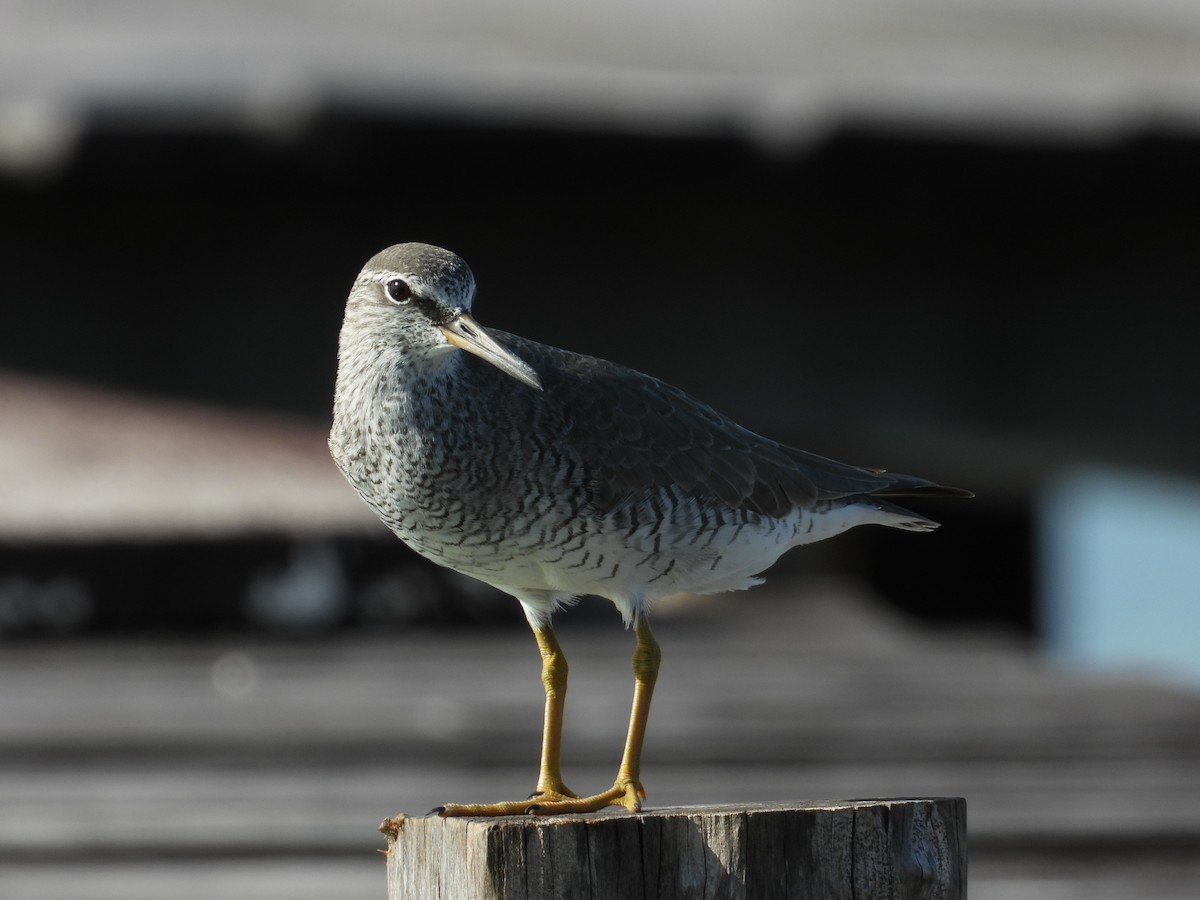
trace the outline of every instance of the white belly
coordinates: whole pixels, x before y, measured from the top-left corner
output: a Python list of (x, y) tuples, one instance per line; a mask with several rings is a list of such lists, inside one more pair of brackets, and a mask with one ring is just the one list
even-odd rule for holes
[(875, 510), (857, 505), (828, 510), (817, 516), (801, 510), (783, 519), (761, 518), (751, 522), (725, 525), (702, 532), (647, 525), (630, 532), (610, 529), (578, 535), (559, 546), (538, 546), (527, 554), (513, 557), (500, 567), (486, 571), (456, 564), (455, 560), (438, 560), (521, 598), (528, 611), (531, 605), (544, 606), (546, 615), (565, 598), (588, 594), (609, 598), (628, 621), (655, 598), (683, 592), (707, 594), (746, 589), (763, 581), (757, 575), (771, 566), (789, 548), (827, 538), (872, 519)]

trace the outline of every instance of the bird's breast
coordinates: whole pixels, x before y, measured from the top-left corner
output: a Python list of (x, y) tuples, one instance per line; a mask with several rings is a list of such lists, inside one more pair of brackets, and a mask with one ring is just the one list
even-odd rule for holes
[(532, 423), (528, 416), (481, 401), (462, 385), (458, 391), (396, 390), (371, 397), (347, 397), (336, 411), (330, 447), (339, 468), (380, 519), (409, 546), (438, 563), (478, 577), (535, 566), (531, 559), (539, 535), (551, 530), (559, 540), (577, 534), (590, 518), (585, 472), (564, 444), (543, 439), (552, 430)]

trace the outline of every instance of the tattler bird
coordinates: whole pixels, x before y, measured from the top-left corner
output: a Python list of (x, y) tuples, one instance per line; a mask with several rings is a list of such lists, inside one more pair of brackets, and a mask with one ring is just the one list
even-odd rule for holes
[[(485, 804), (448, 804), (435, 810), (443, 816), (586, 812), (612, 805), (641, 810), (640, 756), (661, 655), (646, 613), (656, 598), (682, 592), (705, 594), (749, 588), (786, 550), (870, 523), (924, 533), (937, 524), (888, 500), (910, 494), (964, 496), (971, 494), (917, 477), (840, 463), (760, 437), (673, 386), (626, 367), (482, 327), (471, 315), (477, 284), (465, 261), (450, 251), (419, 242), (386, 248), (368, 261), (351, 288), (340, 333), (333, 422), (329, 444), (335, 463), (373, 511), (409, 547), (437, 563), (492, 585), (519, 600), (541, 652), (545, 705), (540, 771), (535, 792), (527, 799)], [(555, 610), (584, 594), (610, 599), (635, 635), (633, 705), (624, 751), (613, 787), (583, 798), (568, 790), (561, 776), (560, 747), (568, 664), (550, 623)]]

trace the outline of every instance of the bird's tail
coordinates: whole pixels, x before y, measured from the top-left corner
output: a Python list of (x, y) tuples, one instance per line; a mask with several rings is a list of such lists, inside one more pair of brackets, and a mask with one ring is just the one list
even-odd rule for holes
[(883, 497), (945, 497), (968, 498), (975, 496), (971, 491), (944, 485), (925, 479), (900, 473), (880, 472), (879, 474), (890, 482), (887, 486), (870, 492), (866, 500), (879, 511), (878, 524), (915, 532), (929, 532), (938, 529), (940, 523), (883, 499)]
[(920, 477), (880, 470), (873, 470), (882, 478), (887, 480), (887, 485), (868, 491), (872, 497), (906, 497), (913, 496), (970, 498), (974, 496), (973, 492), (955, 487), (940, 484)]
[(872, 523), (915, 532), (930, 532), (936, 530), (941, 525), (935, 521), (897, 505), (882, 499), (875, 495), (862, 498), (861, 502), (874, 510), (875, 514), (871, 516)]

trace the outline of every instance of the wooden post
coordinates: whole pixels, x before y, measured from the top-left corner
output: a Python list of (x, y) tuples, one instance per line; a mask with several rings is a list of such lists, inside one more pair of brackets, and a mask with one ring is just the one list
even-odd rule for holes
[(387, 839), (388, 900), (434, 900), (438, 898), (479, 898), (483, 900), (683, 900), (687, 898), (809, 898), (820, 900), (962, 900), (966, 897), (966, 803), (962, 798), (845, 801), (655, 809), (634, 815), (616, 809), (593, 814), (556, 817), (450, 818), (397, 816), (380, 826)]

